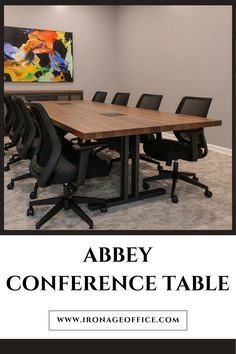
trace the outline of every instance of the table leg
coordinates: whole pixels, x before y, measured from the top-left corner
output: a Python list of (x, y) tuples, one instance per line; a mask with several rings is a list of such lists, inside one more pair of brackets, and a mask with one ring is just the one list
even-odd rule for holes
[(120, 161), (121, 159), (120, 166), (120, 198), (125, 202), (129, 201), (128, 200), (128, 189), (129, 185), (128, 180), (129, 157), (129, 136), (124, 136), (126, 137), (121, 137), (121, 144)]
[(139, 194), (139, 146), (140, 136), (138, 135), (136, 136), (132, 136), (131, 139), (131, 155), (132, 159), (131, 182), (131, 193), (133, 198), (138, 198)]

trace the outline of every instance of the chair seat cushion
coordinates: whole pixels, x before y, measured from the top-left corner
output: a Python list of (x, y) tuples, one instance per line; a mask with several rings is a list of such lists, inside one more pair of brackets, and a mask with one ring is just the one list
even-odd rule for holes
[[(190, 145), (182, 143), (180, 143), (177, 141), (165, 139), (160, 139), (162, 140), (154, 140), (145, 142), (143, 148), (145, 153), (149, 156), (157, 160), (170, 162), (176, 160), (180, 159), (184, 160), (191, 161), (193, 160), (192, 155), (192, 149)], [(198, 158), (201, 158), (202, 154), (202, 152), (200, 148), (198, 150)]]
[(96, 177), (103, 177), (109, 175), (111, 169), (111, 165), (105, 160), (100, 159), (100, 158), (93, 153), (91, 152), (89, 156), (89, 159), (87, 172), (86, 179)]
[(73, 183), (76, 179), (77, 173), (77, 167), (69, 161), (63, 156), (61, 155), (54, 170), (50, 177), (48, 181), (48, 185), (55, 184)]
[[(72, 150), (66, 149), (62, 151), (62, 154), (49, 180), (48, 184), (56, 184), (71, 183), (76, 181), (78, 168), (80, 163), (80, 153), (71, 149)], [(111, 167), (107, 161), (101, 159), (92, 153), (90, 153), (89, 158), (86, 179), (94, 177), (102, 177), (107, 176), (110, 172)]]

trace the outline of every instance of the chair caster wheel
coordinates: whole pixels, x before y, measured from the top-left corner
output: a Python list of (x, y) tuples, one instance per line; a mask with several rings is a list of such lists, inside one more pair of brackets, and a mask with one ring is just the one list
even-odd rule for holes
[(40, 228), (40, 226), (36, 224), (35, 228), (37, 229), (35, 230), (39, 230)]
[(30, 199), (36, 199), (37, 197), (37, 193), (34, 191), (33, 190), (30, 194)]
[(199, 179), (197, 176), (193, 176), (193, 178), (192, 179), (196, 181), (200, 180)]
[(205, 191), (205, 195), (207, 198), (211, 198), (213, 194), (211, 191), (207, 190)]
[(11, 181), (7, 186), (7, 189), (10, 190), (14, 189), (14, 182)]
[(93, 225), (89, 225), (89, 229), (93, 229)]
[(149, 183), (145, 182), (143, 182), (143, 188), (144, 190), (148, 190), (150, 187)]
[(6, 172), (10, 170), (8, 169), (10, 169), (8, 165), (4, 167), (4, 171), (6, 171)]
[(172, 195), (171, 198), (172, 202), (174, 203), (178, 203), (178, 197), (176, 195)]
[[(34, 215), (34, 211), (33, 207), (29, 207), (27, 210), (27, 216), (33, 216)], [(36, 227), (37, 229), (37, 226)]]
[(101, 205), (100, 209), (101, 213), (107, 212), (107, 206), (105, 205)]

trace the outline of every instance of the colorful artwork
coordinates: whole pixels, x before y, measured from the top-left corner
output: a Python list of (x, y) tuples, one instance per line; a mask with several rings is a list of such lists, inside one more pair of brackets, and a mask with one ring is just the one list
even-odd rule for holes
[(72, 33), (68, 32), (55, 31), (32, 29), (13, 27), (5, 27), (4, 32), (4, 81), (9, 82), (73, 82), (73, 58), (72, 37)]

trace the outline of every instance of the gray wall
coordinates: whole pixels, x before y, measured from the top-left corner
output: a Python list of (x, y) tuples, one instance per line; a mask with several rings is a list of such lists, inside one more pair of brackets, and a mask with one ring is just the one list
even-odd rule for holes
[(107, 99), (109, 103), (115, 91), (131, 91), (129, 105), (135, 105), (142, 92), (159, 93), (164, 95), (160, 110), (174, 112), (179, 101), (184, 95), (208, 96), (214, 98), (209, 113), (209, 117), (222, 119), (223, 127), (212, 128), (206, 129), (208, 143), (231, 148), (232, 116), (232, 20), (231, 6), (53, 6), (5, 6), (5, 25), (72, 31), (74, 36), (74, 83), (44, 84), (5, 84), (5, 88), (24, 89), (30, 89), (34, 87), (45, 89), (54, 88), (83, 89), (85, 99), (90, 99), (96, 89), (108, 90), (109, 94)]
[(207, 140), (210, 143), (231, 149), (232, 123), (232, 18), (230, 6), (119, 6), (117, 10), (117, 52), (118, 74), (117, 89), (132, 92), (129, 103), (134, 106), (142, 92), (159, 93), (164, 95), (160, 110), (174, 112), (179, 101), (185, 95), (213, 97), (212, 105), (209, 112), (209, 117), (220, 118), (223, 122), (223, 127), (211, 128), (206, 129)]
[(83, 89), (85, 99), (90, 99), (96, 90), (106, 90), (110, 92), (108, 99), (111, 99), (116, 88), (115, 57), (115, 44), (114, 40), (115, 32), (115, 24), (114, 19), (115, 11), (115, 7), (111, 6), (11, 6), (4, 6), (4, 21), (6, 26), (13, 26), (68, 31), (73, 32), (74, 73), (74, 83), (14, 83), (5, 83), (5, 88), (19, 90), (36, 88), (39, 89)]

